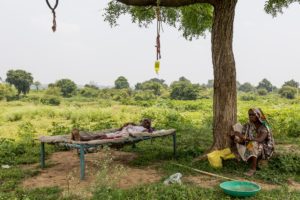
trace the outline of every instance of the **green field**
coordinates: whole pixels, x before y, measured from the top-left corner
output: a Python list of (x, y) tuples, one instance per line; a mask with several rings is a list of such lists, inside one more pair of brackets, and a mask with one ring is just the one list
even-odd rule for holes
[[(111, 185), (101, 184), (91, 191), (90, 199), (230, 199), (217, 186), (206, 188), (187, 182), (180, 185), (166, 186), (162, 184), (163, 180), (172, 174), (179, 171), (185, 175), (196, 175), (195, 173), (173, 165), (173, 163), (179, 163), (203, 170), (231, 177), (239, 177), (246, 178), (242, 175), (247, 169), (247, 165), (243, 163), (237, 163), (232, 160), (226, 161), (222, 169), (212, 169), (206, 161), (192, 162), (194, 158), (203, 154), (210, 146), (212, 142), (212, 98), (207, 98), (190, 101), (183, 101), (160, 98), (149, 101), (137, 101), (133, 100), (121, 101), (110, 99), (75, 97), (61, 99), (61, 103), (57, 106), (45, 105), (40, 102), (40, 92), (32, 92), (27, 97), (16, 101), (0, 101), (0, 164), (12, 166), (8, 169), (0, 168), (0, 199), (84, 199), (88, 198), (70, 192), (67, 196), (60, 186), (33, 189), (21, 187), (20, 183), (31, 177), (38, 176), (40, 172), (39, 168), (23, 169), (23, 164), (33, 164), (39, 162), (39, 144), (34, 139), (41, 135), (54, 135), (67, 134), (74, 127), (90, 131), (118, 127), (127, 122), (138, 122), (143, 118), (152, 118), (154, 127), (158, 129), (176, 128), (178, 136), (178, 157), (175, 161), (172, 157), (172, 140), (158, 140), (152, 143), (148, 142), (139, 143), (136, 149), (126, 147), (120, 150), (137, 154), (137, 158), (128, 163), (129, 166), (140, 168), (151, 166), (162, 174), (162, 180), (152, 184), (142, 184), (136, 187), (128, 189), (121, 189)], [(266, 114), (271, 125), (277, 146), (275, 156), (269, 161), (268, 166), (264, 167), (253, 177), (248, 180), (263, 182), (267, 184), (274, 184), (278, 186), (273, 190), (263, 190), (254, 199), (300, 199), (300, 192), (291, 190), (289, 183), (292, 179), (296, 184), (300, 179), (300, 157), (298, 153), (300, 148), (300, 98), (290, 100), (281, 98), (276, 94), (269, 94), (265, 96), (257, 96), (253, 99), (245, 98), (245, 94), (240, 94), (238, 98), (238, 120), (243, 123), (247, 121), (247, 110), (252, 107), (261, 107)], [(53, 147), (48, 150), (48, 158), (52, 152), (65, 150), (60, 148)], [(284, 147), (291, 146), (293, 151)]]

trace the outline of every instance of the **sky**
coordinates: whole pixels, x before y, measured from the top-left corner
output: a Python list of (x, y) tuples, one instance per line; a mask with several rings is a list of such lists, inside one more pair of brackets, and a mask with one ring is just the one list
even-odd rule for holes
[[(156, 55), (155, 43), (156, 30), (154, 25), (150, 25), (148, 29), (139, 27), (132, 23), (129, 16), (122, 16), (118, 22), (119, 26), (111, 28), (102, 16), (108, 0), (60, 0), (56, 13), (57, 19), (57, 30), (54, 34), (51, 29), (52, 23), (52, 15), (44, 0), (0, 0), (0, 77), (5, 80), (7, 71), (11, 69), (22, 69), (31, 73), (35, 81), (39, 81), (44, 84), (52, 83), (59, 79), (66, 78), (73, 80), (77, 84), (82, 85), (93, 82), (103, 86), (112, 86), (117, 77), (125, 75), (131, 86), (152, 78), (164, 79), (168, 84), (182, 76), (186, 77), (194, 83), (207, 83), (208, 79), (213, 79), (210, 33), (204, 38), (191, 41), (185, 40), (177, 29), (163, 25), (164, 32), (161, 33), (161, 67), (159, 75), (155, 75), (154, 66)], [(237, 5), (234, 26), (234, 50), (237, 73), (237, 79), (240, 83), (249, 82), (255, 86), (265, 77), (273, 84), (279, 87), (286, 81), (293, 79), (300, 82), (300, 4), (292, 4), (289, 8), (284, 10), (284, 14), (274, 18), (263, 11), (265, 0), (239, 0)]]

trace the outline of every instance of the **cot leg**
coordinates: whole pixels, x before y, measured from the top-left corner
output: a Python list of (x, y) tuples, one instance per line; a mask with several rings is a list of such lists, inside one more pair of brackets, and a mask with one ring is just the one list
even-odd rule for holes
[(176, 132), (172, 135), (173, 137), (173, 156), (176, 157)]
[(85, 167), (84, 152), (84, 146), (82, 145), (80, 145), (80, 180), (83, 180), (85, 175)]
[(40, 152), (40, 156), (41, 168), (44, 168), (45, 166), (45, 143), (43, 142), (41, 142)]

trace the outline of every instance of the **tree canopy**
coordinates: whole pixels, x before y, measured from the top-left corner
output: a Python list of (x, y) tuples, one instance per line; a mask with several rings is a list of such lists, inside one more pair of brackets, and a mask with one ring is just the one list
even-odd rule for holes
[(292, 79), (293, 80), (287, 81), (282, 85), (284, 86), (288, 86), (296, 88), (300, 87), (299, 86), (299, 82), (296, 82), (296, 81)]
[[(114, 0), (109, 2), (104, 14), (105, 20), (112, 26), (118, 25), (117, 20), (122, 15), (129, 14), (133, 23), (137, 23), (141, 27), (147, 27), (156, 19), (155, 6), (159, 3), (162, 16), (161, 19), (163, 23), (178, 28), (178, 30), (182, 32), (183, 37), (190, 40), (207, 34), (207, 31), (211, 31), (213, 18), (213, 8), (217, 1), (215, 0), (184, 0), (180, 1), (176, 0)], [(265, 11), (275, 17), (279, 13), (283, 13), (283, 8), (288, 8), (290, 4), (297, 2), (300, 3), (300, 0), (267, 0), (264, 7)]]
[(273, 84), (272, 86), (271, 82), (264, 78), (261, 82), (260, 81), (257, 87), (257, 89), (265, 89), (268, 91), (266, 92), (271, 92), (273, 89)]
[[(186, 39), (191, 39), (206, 35), (207, 31), (211, 31), (212, 55), (213, 71), (214, 75), (213, 120), (213, 129), (214, 143), (211, 149), (220, 149), (231, 145), (231, 141), (229, 137), (231, 131), (231, 127), (237, 120), (237, 111), (236, 72), (234, 55), (233, 50), (233, 27), (235, 15), (235, 10), (238, 0), (154, 0), (115, 0), (109, 2), (108, 6), (105, 10), (105, 20), (109, 22), (112, 26), (117, 24), (117, 20), (121, 15), (130, 14), (133, 23), (146, 27), (157, 17), (164, 23), (178, 28)], [(300, 0), (268, 0), (265, 4), (265, 11), (275, 16), (279, 13), (281, 13), (283, 8), (288, 7), (291, 3), (300, 2)]]
[(127, 79), (123, 76), (118, 77), (115, 81), (115, 88), (118, 89), (125, 89), (129, 88), (129, 84)]
[(9, 70), (7, 73), (7, 75), (6, 82), (12, 85), (14, 85), (18, 92), (18, 97), (22, 92), (24, 95), (27, 94), (29, 92), (31, 84), (33, 83), (33, 78), (31, 74), (32, 73), (27, 72), (23, 70)]
[(171, 91), (170, 95), (172, 99), (183, 100), (193, 100), (197, 99), (199, 94), (200, 88), (199, 84), (192, 84), (189, 80), (184, 77), (180, 77), (182, 78), (179, 78), (179, 81), (175, 81), (170, 85)]
[(76, 84), (71, 80), (69, 79), (63, 79), (56, 81), (57, 82), (53, 85), (56, 87), (60, 88), (61, 92), (64, 98), (65, 97), (71, 97), (75, 92), (77, 88)]

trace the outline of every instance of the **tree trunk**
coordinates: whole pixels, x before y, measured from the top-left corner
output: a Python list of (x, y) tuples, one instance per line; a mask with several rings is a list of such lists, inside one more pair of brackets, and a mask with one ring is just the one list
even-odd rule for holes
[(234, 56), (232, 48), (233, 36), (233, 27), (235, 11), (237, 0), (223, 0), (214, 2), (214, 12), (212, 32), (211, 41), (212, 39), (212, 55), (214, 74), (214, 85), (213, 108), (213, 133), (214, 141), (212, 149), (222, 149), (231, 145), (231, 141), (229, 137), (231, 126), (236, 123), (237, 117), (236, 115), (237, 111), (237, 102), (236, 79), (236, 73)]

